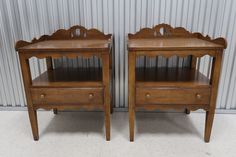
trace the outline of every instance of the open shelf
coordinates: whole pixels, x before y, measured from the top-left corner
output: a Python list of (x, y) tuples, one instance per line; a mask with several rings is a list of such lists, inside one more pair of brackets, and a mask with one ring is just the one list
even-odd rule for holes
[(136, 84), (138, 88), (138, 86), (157, 87), (210, 87), (210, 80), (205, 76), (197, 70), (188, 68), (136, 68)]
[(57, 68), (55, 69), (46, 71), (32, 81), (32, 87), (83, 87), (88, 86), (86, 87), (93, 86), (102, 86), (102, 68)]

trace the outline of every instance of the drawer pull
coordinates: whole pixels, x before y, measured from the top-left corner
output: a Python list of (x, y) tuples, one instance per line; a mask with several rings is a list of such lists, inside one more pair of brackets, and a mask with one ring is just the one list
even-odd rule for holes
[(151, 97), (150, 93), (146, 93), (146, 98), (150, 98)]
[(197, 99), (201, 99), (203, 97), (201, 95), (197, 93), (196, 96)]
[(42, 99), (46, 98), (45, 97), (45, 94), (41, 94), (40, 97)]
[(89, 99), (92, 99), (94, 96), (94, 94), (92, 93), (89, 94)]

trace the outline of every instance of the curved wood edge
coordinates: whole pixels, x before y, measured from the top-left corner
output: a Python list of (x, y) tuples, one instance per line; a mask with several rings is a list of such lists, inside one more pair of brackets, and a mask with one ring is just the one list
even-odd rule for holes
[(131, 33), (128, 34), (128, 38), (131, 39), (150, 38), (162, 38), (181, 37), (187, 37), (191, 38), (195, 37), (200, 39), (212, 42), (218, 44), (222, 45), (225, 48), (227, 48), (227, 43), (226, 39), (222, 38), (222, 37), (214, 39), (212, 39), (207, 35), (208, 36), (203, 36), (202, 34), (198, 32), (192, 33), (188, 31), (184, 28), (182, 27), (178, 27), (174, 28), (171, 26), (167, 24), (162, 23), (162, 24), (157, 25), (152, 28), (143, 28), (141, 29), (137, 32), (133, 34)]
[(143, 110), (143, 109), (147, 111), (161, 110), (162, 111), (171, 110), (175, 110), (180, 111), (184, 109), (187, 109), (191, 111), (195, 111), (199, 109), (203, 109), (203, 110), (207, 111), (209, 110), (209, 106), (206, 105), (202, 106), (204, 105), (198, 106), (192, 106), (194, 105), (186, 106), (187, 105), (183, 106), (177, 106), (171, 105), (173, 106), (163, 105), (153, 105), (141, 106), (137, 106), (136, 104), (135, 111)]
[(174, 28), (167, 24), (162, 23), (162, 24), (157, 25), (152, 28), (143, 28), (139, 31), (134, 34), (129, 33), (128, 35), (129, 39), (146, 38), (152, 38), (169, 37), (193, 37), (192, 33), (191, 33), (185, 29), (181, 27), (178, 27)]
[(193, 32), (193, 36), (203, 40), (209, 41), (214, 43), (219, 44), (225, 47), (223, 48), (226, 49), (227, 47), (227, 42), (225, 38), (221, 37), (213, 39), (210, 38), (212, 37), (207, 36), (209, 35), (204, 36), (200, 33), (199, 32), (195, 32), (194, 34)]
[(81, 109), (89, 111), (98, 110), (104, 111), (102, 110), (104, 110), (104, 106), (102, 105), (92, 105), (78, 104), (80, 105), (76, 104), (68, 104), (65, 106), (66, 105), (54, 104), (56, 105), (52, 104), (54, 105), (50, 104), (34, 104), (33, 108), (36, 110), (39, 109), (49, 110), (53, 109), (57, 108), (56, 109), (61, 111), (65, 110), (76, 109), (81, 110)]
[(107, 40), (111, 40), (112, 36), (111, 34), (107, 34), (107, 35), (100, 31), (94, 28), (90, 29), (86, 29), (85, 27), (78, 25), (74, 25), (76, 26), (73, 26), (68, 29), (60, 29), (55, 32), (51, 35), (44, 35), (40, 37), (37, 39), (35, 38), (30, 42), (25, 41), (21, 40), (17, 41), (15, 45), (15, 50), (18, 51), (19, 49), (19, 48), (32, 44), (43, 41), (48, 40), (73, 40), (71, 39), (77, 40), (82, 39), (87, 40), (96, 39)]

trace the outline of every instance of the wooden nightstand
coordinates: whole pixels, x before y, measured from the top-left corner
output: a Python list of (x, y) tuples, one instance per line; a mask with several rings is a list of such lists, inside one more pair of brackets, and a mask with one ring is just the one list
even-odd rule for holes
[[(211, 39), (207, 36), (205, 37), (199, 33), (191, 33), (183, 28), (173, 28), (166, 24), (160, 24), (151, 29), (152, 28), (145, 28), (134, 34), (129, 34), (128, 44), (129, 58), (129, 104), (130, 141), (134, 141), (134, 127), (135, 111), (139, 109), (153, 110), (158, 109), (186, 109), (186, 113), (190, 113), (190, 110), (202, 109), (206, 110), (205, 142), (209, 142), (212, 126), (216, 105), (216, 100), (221, 67), (222, 56), (223, 52), (227, 45), (225, 40), (223, 38)], [(191, 62), (188, 68), (170, 68), (166, 67), (162, 68), (147, 68), (143, 67), (139, 68), (136, 67), (136, 58), (141, 56), (154, 57), (159, 56), (168, 57), (177, 56), (182, 57), (191, 56)], [(196, 67), (196, 63), (197, 57), (201, 57), (205, 55), (210, 55), (213, 59), (210, 79), (209, 79), (198, 71)]]
[[(19, 54), (24, 85), (27, 101), (28, 112), (32, 129), (34, 140), (39, 140), (36, 110), (40, 108), (47, 109), (53, 109), (56, 115), (57, 110), (72, 109), (100, 109), (105, 111), (105, 117), (106, 139), (110, 141), (110, 111), (112, 110), (111, 106), (110, 89), (110, 76), (112, 68), (111, 63), (111, 56), (112, 37), (110, 34), (106, 35), (95, 29), (88, 30), (81, 26), (74, 26), (67, 30), (62, 29), (57, 31), (51, 35), (46, 35), (42, 36), (38, 39), (34, 39), (30, 42), (22, 41), (18, 41), (15, 47)], [(53, 59), (64, 57), (74, 58), (78, 56), (89, 58), (95, 56), (101, 59), (102, 63), (102, 67), (72, 68), (53, 68)], [(31, 57), (46, 58), (47, 67), (47, 71), (43, 73), (33, 80), (32, 80), (30, 71), (29, 60)]]

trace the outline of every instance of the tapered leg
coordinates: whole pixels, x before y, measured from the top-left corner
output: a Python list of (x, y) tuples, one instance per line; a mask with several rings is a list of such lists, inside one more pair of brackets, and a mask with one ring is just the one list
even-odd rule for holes
[(53, 109), (53, 113), (56, 114), (58, 114), (58, 110), (57, 109)]
[(188, 114), (190, 114), (190, 110), (189, 109), (185, 109), (185, 113)]
[(135, 113), (133, 109), (129, 109), (129, 122), (130, 136), (130, 141), (133, 142), (134, 140), (134, 118), (135, 120), (134, 116), (135, 118)]
[[(52, 57), (46, 57), (47, 70), (53, 70), (53, 64)], [(53, 109), (53, 113), (56, 114), (58, 114), (58, 110), (57, 109)]]
[(209, 109), (206, 113), (205, 127), (205, 131), (204, 140), (205, 142), (209, 142), (210, 140), (211, 133), (213, 122), (216, 105), (217, 94), (218, 90), (218, 86), (220, 75), (221, 65), (222, 55), (223, 51), (218, 51), (213, 59), (212, 66), (212, 70), (210, 82), (212, 84), (210, 106), (209, 104)]
[[(191, 63), (190, 68), (192, 69), (196, 69), (197, 57), (196, 57), (192, 55), (191, 56)], [(189, 109), (185, 109), (185, 112), (186, 114), (190, 114), (190, 110)]]
[(30, 90), (30, 86), (32, 83), (31, 75), (30, 70), (29, 63), (29, 59), (27, 59), (24, 55), (24, 53), (20, 53), (19, 55), (20, 59), (22, 75), (24, 84), (25, 91), (27, 103), (28, 109), (28, 113), (30, 121), (32, 131), (34, 140), (37, 141), (39, 139), (38, 128), (37, 115), (36, 111), (33, 107), (33, 104), (31, 98)]
[(130, 141), (134, 141), (134, 127), (135, 121), (134, 123), (135, 117), (135, 107), (134, 109), (135, 103), (135, 68), (136, 60), (135, 53), (133, 52), (129, 52), (128, 61), (128, 65), (129, 73), (128, 77), (129, 83), (129, 90), (128, 88), (129, 97), (128, 95), (129, 101), (128, 99), (129, 103), (129, 121), (130, 137)]
[(114, 113), (113, 112), (113, 101), (111, 101), (110, 106), (110, 114)]
[(106, 105), (105, 118), (106, 132), (106, 140), (109, 141), (110, 141), (110, 104), (108, 104)]
[(33, 137), (35, 141), (39, 140), (38, 127), (37, 117), (37, 113), (36, 110), (32, 109), (29, 108), (28, 111), (30, 122), (33, 135)]
[(109, 69), (110, 74), (109, 75), (111, 76), (110, 81), (111, 82), (109, 82), (111, 86), (110, 95), (110, 112), (112, 115), (113, 111), (113, 105), (114, 107), (113, 101), (114, 91), (114, 87), (113, 72), (112, 57), (112, 52), (110, 52), (111, 54), (109, 56), (109, 65), (110, 71)]
[(205, 131), (204, 140), (205, 142), (209, 142), (210, 141), (210, 137), (213, 123), (214, 115), (214, 111), (207, 111), (206, 114), (205, 127)]
[(105, 122), (106, 136), (106, 140), (109, 141), (110, 141), (110, 115), (111, 111), (110, 90), (110, 78), (109, 61), (109, 53), (107, 53), (102, 55), (102, 64), (103, 70), (102, 68), (103, 74), (103, 82), (105, 86), (104, 91), (104, 99), (105, 115)]
[(111, 86), (112, 90), (111, 88), (110, 99), (110, 114), (114, 113), (113, 112), (113, 98), (112, 100), (113, 92), (113, 83), (111, 83), (112, 87)]

